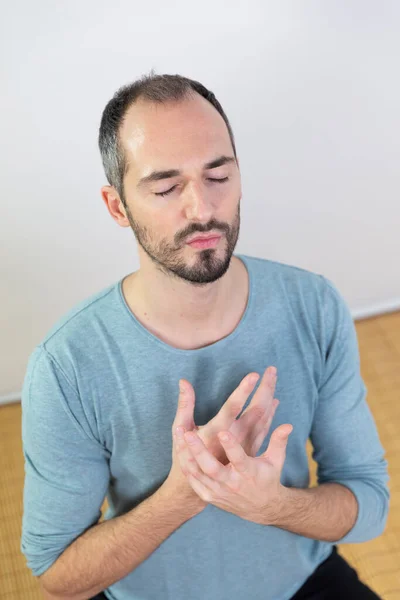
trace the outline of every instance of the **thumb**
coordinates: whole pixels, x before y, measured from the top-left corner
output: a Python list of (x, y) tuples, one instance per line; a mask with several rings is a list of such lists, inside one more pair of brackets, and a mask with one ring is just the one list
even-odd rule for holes
[(267, 450), (263, 453), (262, 457), (266, 459), (270, 463), (280, 471), (282, 470), (285, 462), (288, 439), (293, 430), (293, 426), (289, 424), (285, 424), (273, 430)]
[(179, 391), (177, 411), (173, 426), (175, 432), (176, 427), (183, 426), (186, 431), (194, 429), (194, 416), (195, 394), (192, 386), (186, 379), (179, 379)]

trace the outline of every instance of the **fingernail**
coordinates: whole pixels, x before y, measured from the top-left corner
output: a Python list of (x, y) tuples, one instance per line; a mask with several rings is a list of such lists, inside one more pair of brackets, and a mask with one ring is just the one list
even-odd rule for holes
[(175, 432), (177, 437), (180, 438), (183, 436), (184, 429), (181, 427), (177, 427), (179, 428), (176, 428)]
[(270, 371), (271, 376), (276, 377), (277, 375), (277, 371), (276, 367), (272, 366), (269, 369), (269, 373)]
[(179, 381), (179, 388), (181, 393), (184, 393), (186, 390), (184, 384)]
[(227, 433), (223, 433), (219, 435), (220, 440), (224, 442), (230, 441), (229, 440), (229, 435)]

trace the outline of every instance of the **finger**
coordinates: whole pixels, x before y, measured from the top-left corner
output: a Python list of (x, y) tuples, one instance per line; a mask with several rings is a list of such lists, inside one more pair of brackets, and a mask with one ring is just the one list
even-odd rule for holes
[(243, 378), (238, 387), (234, 390), (218, 413), (210, 422), (211, 426), (214, 431), (219, 431), (229, 429), (234, 422), (236, 418), (240, 413), (250, 394), (253, 390), (259, 378), (259, 374), (253, 372)]
[[(277, 375), (276, 367), (270, 366), (265, 371), (258, 388), (253, 397), (251, 402), (242, 415), (241, 419), (245, 417), (249, 418), (249, 415), (262, 415), (265, 410), (271, 410), (273, 399), (276, 387)], [(255, 407), (258, 409), (254, 411)]]
[(191, 453), (184, 439), (185, 429), (179, 426), (174, 434), (174, 444), (181, 469), (184, 475), (193, 474), (199, 473), (199, 467), (195, 459)]
[(189, 482), (197, 481), (202, 484), (204, 492), (206, 489), (208, 494), (207, 501), (210, 502), (212, 498), (216, 498), (220, 497), (221, 493), (221, 487), (223, 484), (210, 477), (203, 472), (197, 464), (197, 470), (194, 472), (187, 475)]
[(250, 456), (255, 457), (257, 453), (262, 445), (269, 431), (272, 422), (279, 404), (280, 403), (278, 399), (274, 399), (272, 409), (267, 417), (266, 421), (260, 423), (260, 425), (255, 428), (256, 430), (255, 437), (252, 442), (251, 448), (249, 454)]
[(184, 427), (186, 431), (195, 428), (194, 417), (195, 395), (194, 390), (190, 383), (186, 380), (180, 378), (179, 383), (179, 392), (177, 410), (175, 418), (172, 427), (172, 432), (175, 433), (177, 427)]
[(267, 368), (259, 386), (252, 399), (249, 405), (238, 420), (236, 420), (230, 428), (231, 433), (236, 437), (241, 445), (245, 440), (244, 448), (249, 455), (256, 456), (251, 451), (254, 442), (264, 430), (265, 422), (268, 418), (273, 407), (273, 399), (276, 383), (276, 368), (272, 366)]
[(219, 482), (224, 482), (228, 476), (226, 467), (217, 460), (206, 447), (196, 432), (192, 431), (193, 432), (187, 432), (184, 437), (190, 452), (197, 463), (201, 472), (202, 472), (209, 477)]
[(212, 501), (213, 496), (211, 490), (201, 481), (196, 477), (189, 474), (187, 478), (192, 488), (203, 501), (209, 503)]
[(289, 436), (293, 430), (293, 426), (290, 424), (284, 424), (273, 431), (267, 450), (262, 454), (262, 458), (266, 460), (280, 471), (282, 470), (285, 462), (287, 445)]
[(239, 474), (247, 479), (255, 476), (256, 472), (256, 465), (254, 459), (248, 456), (240, 444), (229, 431), (219, 433), (219, 438), (222, 445), (231, 464)]
[[(247, 437), (243, 446), (246, 451), (250, 456), (254, 457), (261, 445), (262, 441), (268, 433), (270, 425), (272, 421), (279, 403), (278, 399), (273, 399), (270, 404), (267, 398), (267, 407), (265, 408), (260, 405), (249, 408), (248, 412), (241, 417), (237, 422), (244, 430)], [(229, 430), (240, 440), (240, 436), (236, 435), (236, 432), (234, 426)]]

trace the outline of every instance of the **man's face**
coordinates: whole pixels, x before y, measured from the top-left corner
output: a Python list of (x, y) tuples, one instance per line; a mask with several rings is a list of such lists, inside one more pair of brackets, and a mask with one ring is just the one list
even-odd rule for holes
[[(198, 285), (215, 281), (224, 275), (227, 270), (239, 236), (241, 187), (240, 175), (225, 122), (216, 110), (207, 100), (196, 94), (193, 98), (165, 105), (149, 104), (138, 102), (128, 111), (120, 133), (128, 166), (124, 181), (127, 217), (140, 247), (162, 272)], [(222, 237), (215, 247), (204, 249), (195, 248), (186, 242), (196, 234), (214, 233)], [(157, 171), (165, 171), (180, 170), (181, 174), (144, 182), (140, 180)], [(203, 167), (221, 157), (229, 157), (234, 159), (216, 167)], [(211, 179), (225, 179), (221, 183)]]

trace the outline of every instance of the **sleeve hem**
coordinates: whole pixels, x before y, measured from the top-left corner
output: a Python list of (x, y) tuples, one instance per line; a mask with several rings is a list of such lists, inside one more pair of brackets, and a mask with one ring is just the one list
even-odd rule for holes
[[(358, 511), (356, 521), (350, 531), (344, 536), (334, 542), (335, 544), (358, 543), (369, 541), (379, 536), (383, 533), (386, 521), (388, 510), (386, 505), (383, 512), (381, 500), (377, 495), (375, 490), (368, 483), (361, 480), (336, 480), (335, 482), (348, 488), (355, 495), (358, 505)], [(381, 516), (384, 511), (384, 517)]]

